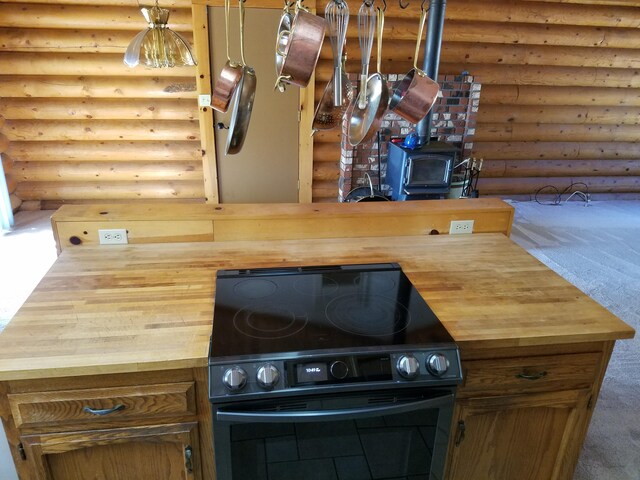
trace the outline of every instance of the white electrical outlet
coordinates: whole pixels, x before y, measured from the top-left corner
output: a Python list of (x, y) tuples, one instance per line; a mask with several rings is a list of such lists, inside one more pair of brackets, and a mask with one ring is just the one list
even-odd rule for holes
[(99, 239), (99, 243), (103, 245), (108, 244), (128, 244), (127, 229), (98, 229)]
[(470, 234), (473, 232), (474, 220), (463, 220), (461, 221), (450, 221), (450, 227), (449, 234)]
[(198, 95), (198, 103), (199, 107), (209, 107), (211, 104), (211, 95), (205, 94), (200, 94), (202, 95)]

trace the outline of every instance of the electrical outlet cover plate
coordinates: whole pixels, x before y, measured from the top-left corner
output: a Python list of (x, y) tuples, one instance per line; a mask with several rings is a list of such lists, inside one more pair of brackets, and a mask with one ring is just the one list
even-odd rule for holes
[(450, 221), (450, 227), (449, 234), (470, 234), (473, 232), (474, 220), (463, 220), (461, 221)]
[(99, 242), (101, 245), (112, 244), (110, 245), (119, 244), (128, 244), (127, 229), (98, 229), (99, 238)]

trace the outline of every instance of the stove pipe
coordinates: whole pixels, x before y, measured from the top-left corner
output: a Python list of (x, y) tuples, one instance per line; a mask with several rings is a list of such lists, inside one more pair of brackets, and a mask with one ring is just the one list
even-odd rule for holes
[[(446, 5), (446, 0), (430, 0), (427, 33), (425, 41), (425, 50), (423, 64), (423, 69), (429, 78), (437, 81), (441, 51)], [(416, 124), (416, 132), (419, 138), (419, 144), (429, 143), (433, 112), (433, 108), (421, 121)]]

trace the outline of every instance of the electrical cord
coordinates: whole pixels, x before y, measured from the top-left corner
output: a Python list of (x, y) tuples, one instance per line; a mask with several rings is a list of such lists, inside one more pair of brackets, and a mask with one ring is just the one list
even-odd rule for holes
[[(562, 201), (562, 196), (568, 194), (577, 185), (581, 185), (585, 187), (586, 193), (579, 190), (573, 191), (565, 201), (566, 204), (574, 195), (579, 195), (585, 203), (590, 203), (590, 197), (589, 188), (587, 184), (583, 182), (574, 182), (561, 191), (555, 185), (547, 185), (537, 190), (534, 195), (534, 200), (541, 205), (548, 205), (552, 206), (561, 205)], [(544, 190), (551, 190), (553, 195), (555, 196), (553, 200), (544, 202), (539, 200), (538, 197)]]

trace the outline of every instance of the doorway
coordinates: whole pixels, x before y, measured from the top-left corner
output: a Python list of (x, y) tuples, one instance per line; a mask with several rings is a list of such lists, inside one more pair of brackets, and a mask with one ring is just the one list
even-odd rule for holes
[[(245, 14), (245, 57), (247, 62), (256, 72), (257, 86), (250, 124), (242, 150), (236, 155), (224, 155), (229, 129), (216, 128), (215, 132), (219, 193), (221, 203), (298, 203), (299, 173), (299, 119), (300, 89), (291, 86), (283, 93), (273, 90), (276, 78), (275, 65), (275, 41), (281, 13), (279, 9), (249, 8)], [(226, 53), (224, 7), (209, 7), (209, 41), (211, 61), (211, 78), (215, 81), (227, 60)], [(238, 8), (232, 8), (230, 14), (230, 52), (231, 60), (240, 60)], [(229, 126), (233, 102), (226, 114), (214, 113), (214, 125)]]

